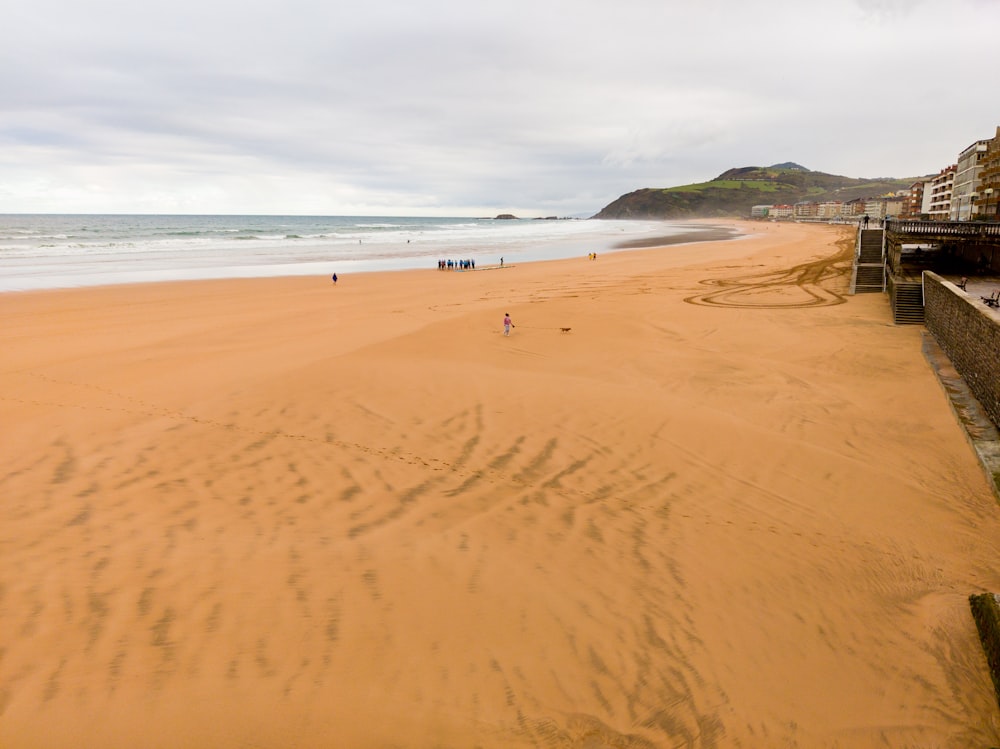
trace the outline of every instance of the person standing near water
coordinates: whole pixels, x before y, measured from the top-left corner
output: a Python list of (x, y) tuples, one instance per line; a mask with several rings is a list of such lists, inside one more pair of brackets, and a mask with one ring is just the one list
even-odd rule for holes
[(336, 273), (335, 272), (332, 276), (332, 281), (335, 286), (338, 280), (338, 277)]
[(504, 335), (509, 337), (511, 328), (514, 327), (509, 313), (505, 313), (504, 320), (503, 318)]

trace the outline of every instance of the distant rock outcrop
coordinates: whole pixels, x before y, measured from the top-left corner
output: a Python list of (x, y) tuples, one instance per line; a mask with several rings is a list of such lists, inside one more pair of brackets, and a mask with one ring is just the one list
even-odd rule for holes
[(500, 220), (509, 220), (518, 218), (512, 214), (499, 214), (494, 218)]

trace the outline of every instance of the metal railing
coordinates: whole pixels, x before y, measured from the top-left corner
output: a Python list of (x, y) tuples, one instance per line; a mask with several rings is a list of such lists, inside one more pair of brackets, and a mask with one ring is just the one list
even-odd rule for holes
[[(881, 282), (880, 287), (883, 293), (886, 289), (886, 252), (885, 233), (881, 228), (867, 229), (859, 224), (856, 235), (856, 244), (849, 290), (850, 295), (858, 293), (859, 286), (858, 282), (859, 268), (865, 268), (880, 267)], [(878, 262), (861, 262), (863, 249), (865, 232), (877, 233), (880, 247), (880, 257)], [(873, 286), (868, 283), (860, 285), (868, 290)]]
[(939, 236), (965, 238), (1000, 238), (1000, 223), (958, 222), (895, 220), (890, 219), (887, 223), (887, 234), (919, 236)]

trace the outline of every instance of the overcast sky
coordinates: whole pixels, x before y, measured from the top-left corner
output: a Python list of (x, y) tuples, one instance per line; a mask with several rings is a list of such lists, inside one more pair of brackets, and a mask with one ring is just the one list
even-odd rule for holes
[(908, 177), (936, 172), (976, 139), (992, 137), (1000, 120), (1000, 0), (516, 0), (483, 3), (473, 0), (14, 0), (5, 6), (0, 62), (0, 212), (251, 213), (346, 215), (591, 215), (620, 195), (642, 187), (665, 187), (709, 180), (728, 168), (793, 161), (812, 169), (854, 177)]

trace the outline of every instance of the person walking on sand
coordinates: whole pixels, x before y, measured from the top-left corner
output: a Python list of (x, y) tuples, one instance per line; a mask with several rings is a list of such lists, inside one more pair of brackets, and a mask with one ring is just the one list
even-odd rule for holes
[(338, 277), (336, 273), (335, 272), (332, 276), (332, 281), (334, 285), (336, 285), (338, 280)]
[(510, 314), (506, 312), (503, 320), (504, 332), (504, 336), (509, 336), (511, 328), (516, 326), (513, 325)]

